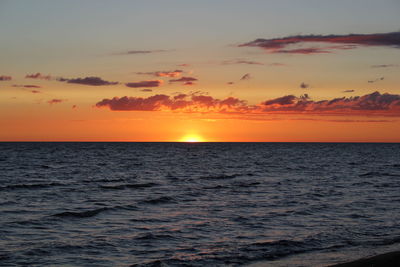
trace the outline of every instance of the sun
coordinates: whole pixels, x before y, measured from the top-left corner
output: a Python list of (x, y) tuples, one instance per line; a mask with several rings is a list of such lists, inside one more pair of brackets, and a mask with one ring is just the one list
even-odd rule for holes
[(201, 137), (201, 136), (194, 134), (188, 134), (190, 135), (186, 135), (179, 140), (181, 142), (195, 143), (198, 142), (205, 142), (204, 138)]

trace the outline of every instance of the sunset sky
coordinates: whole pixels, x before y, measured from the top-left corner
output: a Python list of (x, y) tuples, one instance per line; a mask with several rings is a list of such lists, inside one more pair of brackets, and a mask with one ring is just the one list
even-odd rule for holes
[(0, 141), (209, 141), (322, 142), (400, 142), (400, 0), (334, 0), (210, 0), (194, 1), (186, 0), (108, 1), (46, 0), (28, 1), (0, 0)]

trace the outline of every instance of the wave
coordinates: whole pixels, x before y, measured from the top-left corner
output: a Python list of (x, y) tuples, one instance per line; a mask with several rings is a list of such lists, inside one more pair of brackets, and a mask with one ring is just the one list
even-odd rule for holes
[(84, 218), (96, 216), (98, 214), (104, 211), (109, 210), (109, 208), (103, 207), (105, 208), (101, 208), (90, 210), (78, 212), (73, 212), (69, 211), (58, 213), (51, 216), (55, 217), (59, 217), (66, 218), (70, 217), (75, 218)]
[[(201, 256), (193, 257), (190, 255), (186, 256), (178, 256), (135, 264), (129, 266), (202, 266), (206, 265), (217, 266), (225, 266), (227, 265), (232, 266), (248, 264), (254, 262), (265, 260), (269, 261), (295, 254), (307, 252), (320, 249), (317, 244), (299, 241), (287, 240), (279, 240), (277, 241), (258, 242), (247, 244), (243, 244), (238, 247), (224, 248), (220, 250), (210, 250), (201, 254)], [(150, 235), (146, 238), (155, 238)]]
[(399, 177), (400, 175), (396, 174), (389, 173), (385, 172), (378, 172), (370, 171), (372, 172), (363, 173), (365, 174), (360, 174), (359, 177), (370, 177), (379, 176), (377, 177), (384, 176), (390, 176)]
[(160, 204), (171, 203), (175, 202), (175, 199), (171, 197), (167, 196), (162, 196), (162, 197), (146, 200), (141, 201), (142, 203), (151, 204)]
[(57, 186), (62, 186), (66, 184), (59, 183), (53, 182), (55, 183), (34, 184), (17, 184), (2, 186), (0, 187), (0, 191), (3, 190), (8, 190), (25, 189), (30, 189), (45, 188)]
[(152, 187), (157, 185), (159, 184), (153, 183), (138, 183), (134, 184), (127, 184), (109, 185), (100, 185), (99, 187), (103, 189), (117, 190), (130, 189), (134, 189), (147, 188)]
[(200, 177), (200, 179), (213, 180), (228, 179), (232, 179), (237, 177), (241, 175), (239, 174), (233, 174), (229, 175), (225, 174), (222, 174), (218, 175), (214, 175), (204, 176)]

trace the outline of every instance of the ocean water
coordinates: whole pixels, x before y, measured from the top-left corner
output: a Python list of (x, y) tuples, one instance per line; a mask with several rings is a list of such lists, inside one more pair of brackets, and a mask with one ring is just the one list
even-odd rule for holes
[(0, 143), (0, 266), (227, 266), (255, 265), (266, 266), (321, 266), (351, 259), (381, 251), (398, 249), (400, 242), (400, 144), (254, 143)]

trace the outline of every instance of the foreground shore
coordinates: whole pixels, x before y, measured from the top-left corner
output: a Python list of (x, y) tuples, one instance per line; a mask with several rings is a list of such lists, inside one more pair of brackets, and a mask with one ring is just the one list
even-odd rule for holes
[(396, 267), (400, 266), (400, 251), (394, 251), (396, 252), (392, 252), (381, 254), (376, 256), (365, 258), (350, 262), (332, 265), (329, 267)]

